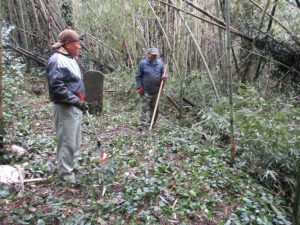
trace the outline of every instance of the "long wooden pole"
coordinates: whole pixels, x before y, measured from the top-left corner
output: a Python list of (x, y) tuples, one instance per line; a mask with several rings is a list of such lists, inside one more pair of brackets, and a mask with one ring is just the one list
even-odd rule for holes
[[(160, 85), (159, 91), (157, 97), (155, 107), (153, 113), (152, 119), (151, 122), (150, 129), (151, 131), (154, 123), (156, 113), (158, 108), (158, 103), (159, 105), (160, 98), (164, 83), (164, 81), (162, 78)], [(165, 77), (166, 75), (168, 65), (166, 65), (164, 71), (163, 76), (161, 77)]]

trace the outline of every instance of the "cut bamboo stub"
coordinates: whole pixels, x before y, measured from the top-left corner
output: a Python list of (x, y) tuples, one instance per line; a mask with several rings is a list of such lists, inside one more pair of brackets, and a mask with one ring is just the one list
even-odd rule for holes
[(39, 178), (25, 179), (24, 178), (23, 183), (39, 182), (44, 182), (48, 180), (49, 178), (50, 177), (46, 178)]

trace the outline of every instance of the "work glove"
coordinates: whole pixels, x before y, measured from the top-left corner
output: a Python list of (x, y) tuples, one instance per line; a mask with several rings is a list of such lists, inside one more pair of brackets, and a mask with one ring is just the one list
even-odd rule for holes
[(144, 92), (142, 87), (141, 87), (137, 89), (137, 91), (139, 95), (143, 95)]
[(75, 106), (81, 110), (83, 112), (87, 112), (85, 111), (89, 110), (88, 103), (84, 101), (80, 102), (81, 101), (78, 101)]

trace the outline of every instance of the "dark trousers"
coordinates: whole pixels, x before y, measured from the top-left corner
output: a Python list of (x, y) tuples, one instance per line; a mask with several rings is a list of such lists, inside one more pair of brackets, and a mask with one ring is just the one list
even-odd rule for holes
[[(140, 111), (140, 126), (143, 127), (149, 127), (151, 124), (151, 122), (153, 115), (158, 94), (149, 94), (145, 93), (145, 94), (141, 96)], [(158, 107), (155, 116), (153, 126), (156, 122), (156, 121), (158, 114)]]

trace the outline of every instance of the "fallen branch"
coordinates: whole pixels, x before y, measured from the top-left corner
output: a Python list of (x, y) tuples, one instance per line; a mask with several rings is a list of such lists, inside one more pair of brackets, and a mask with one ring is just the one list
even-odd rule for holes
[[(222, 25), (224, 22), (220, 20), (215, 17), (209, 16), (210, 15), (206, 12), (205, 16), (211, 17), (209, 18), (215, 21), (215, 22), (209, 20), (202, 17), (198, 16), (194, 14), (179, 8), (174, 5), (161, 0), (158, 1), (173, 8), (179, 11), (186, 13), (186, 14), (198, 19), (199, 19), (210, 24), (218, 27), (224, 29), (222, 30), (226, 30), (226, 26)], [(231, 32), (251, 42), (252, 40), (253, 42), (253, 38), (246, 35), (236, 29), (232, 27), (231, 28)]]
[(176, 102), (173, 96), (171, 95), (166, 95), (167, 98), (180, 113), (180, 107)]
[(183, 97), (183, 99), (182, 97), (183, 101), (190, 105), (190, 106), (195, 107), (196, 105), (189, 100)]
[(281, 211), (276, 207), (275, 206), (271, 201), (270, 204), (270, 205), (275, 214), (287, 225), (287, 224), (291, 224), (287, 222), (283, 216)]
[(19, 53), (39, 63), (44, 66), (48, 65), (47, 64), (47, 60), (43, 58), (35, 53), (30, 52), (20, 47), (12, 45), (13, 44), (7, 44), (7, 46), (13, 49)]

